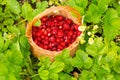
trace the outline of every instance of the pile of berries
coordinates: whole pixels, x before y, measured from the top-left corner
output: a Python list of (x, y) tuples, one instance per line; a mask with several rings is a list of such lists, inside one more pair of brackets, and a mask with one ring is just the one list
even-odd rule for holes
[(39, 26), (32, 26), (32, 37), (34, 42), (40, 47), (47, 50), (54, 51), (60, 51), (69, 46), (75, 41), (78, 36), (80, 36), (81, 32), (81, 31), (78, 30), (78, 28), (80, 25), (75, 24), (71, 19), (63, 17), (64, 16), (59, 15), (53, 16), (54, 15), (50, 16), (45, 16), (40, 19), (41, 21), (41, 25)]

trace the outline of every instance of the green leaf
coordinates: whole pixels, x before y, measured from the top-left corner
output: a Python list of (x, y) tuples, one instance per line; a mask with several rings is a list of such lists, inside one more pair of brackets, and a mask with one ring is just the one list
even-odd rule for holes
[(10, 49), (7, 51), (6, 52), (5, 58), (8, 59), (9, 62), (14, 65), (21, 65), (22, 63), (23, 56), (22, 56), (21, 52), (17, 50), (15, 48), (11, 50)]
[(82, 0), (78, 1), (80, 0), (74, 0), (77, 2), (75, 3), (79, 5), (78, 6), (83, 8), (84, 9), (85, 9), (88, 3), (88, 0)]
[(38, 19), (37, 22), (33, 25), (36, 26), (40, 27), (41, 23), (40, 19), (39, 21)]
[(110, 25), (114, 27), (112, 28), (115, 30), (120, 30), (120, 26), (119, 28), (120, 22), (120, 17), (112, 19), (110, 23), (112, 24)]
[(54, 61), (50, 67), (49, 69), (50, 73), (54, 74), (52, 73), (58, 73), (62, 71), (64, 67), (65, 66), (63, 62), (58, 61)]
[(0, 53), (3, 49), (4, 45), (4, 39), (0, 34)]
[(37, 0), (32, 0), (32, 3), (35, 3), (36, 1)]
[(100, 66), (99, 65), (95, 63), (95, 65), (94, 63), (91, 69), (91, 72), (95, 74), (99, 71)]
[(102, 14), (101, 16), (101, 13), (99, 13), (99, 10), (96, 5), (92, 4), (89, 6), (89, 8), (85, 16), (85, 21), (89, 22), (98, 23), (100, 22), (101, 18)]
[(81, 50), (77, 50), (76, 55), (71, 62), (71, 64), (75, 67), (89, 69), (93, 64), (93, 62), (91, 58), (87, 56), (89, 55), (88, 54)]
[(120, 55), (118, 56), (117, 57), (115, 63), (113, 67), (113, 68), (116, 72), (120, 74)]
[(104, 54), (108, 52), (108, 46), (102, 42), (102, 38), (96, 38), (95, 37), (94, 42), (92, 45), (88, 45), (86, 48), (87, 53), (92, 56), (94, 57), (100, 54)]
[(92, 73), (86, 70), (83, 70), (81, 73), (81, 77), (80, 75), (79, 80), (96, 80), (96, 76)]
[(51, 73), (50, 75), (50, 79), (53, 80), (59, 80), (58, 77), (59, 75), (56, 73)]
[(36, 9), (33, 10), (33, 17), (34, 17), (39, 14), (43, 11), (48, 7), (48, 2), (47, 1), (43, 1), (41, 2), (36, 2)]
[(45, 60), (44, 65), (45, 63), (45, 69), (48, 69), (49, 68), (51, 63), (50, 58), (47, 57)]
[(7, 26), (13, 25), (14, 21), (13, 19), (9, 18), (5, 19), (6, 20), (2, 23)]
[(17, 15), (21, 12), (20, 7), (20, 6), (17, 0), (6, 0), (7, 4), (7, 5), (12, 13), (17, 14)]
[(70, 6), (75, 7), (76, 6), (75, 1), (71, 0), (68, 0), (68, 2), (66, 4)]
[[(104, 20), (105, 23), (103, 27), (103, 33), (105, 37), (105, 38), (107, 41), (108, 42), (114, 39), (117, 33), (120, 29), (119, 25), (120, 25), (119, 21), (120, 23), (120, 18), (118, 18), (118, 16), (117, 11), (113, 9), (109, 9), (106, 14), (105, 17), (105, 22)], [(111, 33), (113, 34), (108, 34)]]
[(110, 0), (99, 0), (98, 3), (99, 12), (102, 13), (103, 13), (108, 9), (108, 5), (110, 2)]
[(17, 80), (14, 74), (13, 73), (9, 73), (8, 78), (8, 80)]
[(44, 9), (48, 7), (48, 2), (47, 1), (43, 1), (41, 2), (37, 2), (36, 5), (37, 8), (40, 9), (44, 10)]
[(10, 39), (6, 39), (4, 45), (4, 50), (5, 50), (9, 47), (10, 41), (11, 43)]
[[(83, 66), (83, 61), (80, 54), (81, 54), (81, 50), (77, 50), (76, 53), (76, 57), (73, 58), (71, 62), (72, 66), (80, 68), (84, 67)], [(83, 55), (85, 54), (86, 57), (87, 55), (82, 51)]]
[(24, 25), (26, 24), (24, 23), (19, 25), (18, 24), (18, 28), (20, 31), (21, 35), (24, 35), (26, 33), (26, 29)]
[(64, 49), (62, 52), (62, 55), (63, 59), (70, 57), (70, 51), (69, 53), (68, 49)]
[(7, 26), (7, 29), (12, 33), (16, 33), (14, 34), (20, 35), (20, 30), (16, 27), (18, 26)]
[(57, 61), (60, 61), (64, 63), (65, 64), (64, 71), (69, 72), (70, 72), (74, 69), (73, 68), (71, 65), (72, 56), (71, 58), (70, 53), (67, 49), (64, 49), (62, 52), (62, 53), (55, 57), (56, 62)]
[(90, 58), (86, 58), (84, 61), (84, 68), (87, 69), (91, 68), (91, 67), (93, 64), (93, 60), (89, 57)]
[(120, 15), (120, 7), (119, 5), (116, 9), (117, 10), (119, 17)]
[(111, 70), (108, 64), (105, 64), (101, 66), (104, 71), (108, 74), (112, 73), (111, 72)]
[(39, 72), (39, 75), (42, 80), (48, 80), (49, 71), (47, 70), (41, 70), (43, 71)]
[(60, 80), (71, 80), (71, 76), (69, 74), (65, 73), (60, 73), (59, 77), (60, 75), (59, 79), (60, 77)]
[(33, 10), (30, 4), (26, 2), (22, 5), (22, 15), (25, 19), (30, 21), (31, 19), (32, 21), (33, 16), (32, 11), (33, 13)]
[(19, 43), (20, 41), (20, 46), (24, 48), (25, 51), (28, 51), (30, 48), (30, 46), (27, 39), (25, 35), (21, 35), (23, 36), (20, 36), (20, 40)]
[(107, 52), (107, 54), (104, 58), (104, 60), (103, 58), (104, 63), (108, 63), (110, 67), (111, 65), (111, 68), (114, 64), (117, 57), (117, 52), (112, 50), (110, 50), (108, 54)]
[(56, 73), (51, 73), (50, 75), (50, 79), (53, 80), (59, 80), (58, 77), (59, 75)]
[(0, 68), (1, 66), (0, 73), (0, 77), (8, 74), (8, 70), (6, 66), (2, 63), (0, 61)]

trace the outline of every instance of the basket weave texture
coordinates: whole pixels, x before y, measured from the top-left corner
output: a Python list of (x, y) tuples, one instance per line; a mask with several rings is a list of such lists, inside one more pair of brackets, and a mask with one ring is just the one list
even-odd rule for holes
[[(27, 37), (31, 47), (31, 51), (34, 56), (39, 58), (41, 56), (49, 57), (51, 61), (53, 61), (56, 55), (60, 54), (62, 52), (60, 51), (52, 51), (46, 50), (42, 48), (41, 48), (37, 45), (35, 44), (32, 38), (32, 27), (39, 19), (40, 21), (40, 18), (44, 16), (57, 15), (61, 15), (72, 20), (75, 24), (81, 25), (81, 17), (79, 13), (74, 8), (67, 6), (58, 6), (56, 7), (52, 7), (47, 9), (43, 12), (39, 14), (34, 18), (33, 19), (32, 21), (27, 24), (26, 33), (26, 37)], [(78, 38), (68, 47), (67, 48), (70, 52), (70, 56), (73, 56), (77, 48), (79, 43), (79, 39)], [(73, 14), (76, 16), (71, 15)]]

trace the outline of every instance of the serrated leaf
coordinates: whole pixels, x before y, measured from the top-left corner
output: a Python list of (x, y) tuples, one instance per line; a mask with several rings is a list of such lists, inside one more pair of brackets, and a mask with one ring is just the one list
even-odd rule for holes
[(86, 47), (86, 50), (88, 54), (94, 57), (98, 55), (107, 53), (108, 51), (108, 46), (103, 43), (101, 38), (96, 38), (95, 40), (94, 38), (94, 43), (93, 44)]
[(119, 5), (116, 9), (118, 13), (119, 17), (120, 17), (120, 7)]
[(120, 31), (120, 26), (119, 28), (120, 24), (120, 17), (112, 19), (110, 23), (112, 24), (110, 25), (114, 27), (112, 28), (118, 31), (119, 29)]
[(3, 49), (4, 45), (4, 39), (0, 34), (0, 53)]
[(53, 80), (58, 80), (59, 76), (57, 73), (51, 73), (50, 75), (50, 79)]
[(30, 46), (27, 39), (25, 35), (21, 36), (20, 37), (20, 43), (21, 47), (23, 47), (25, 51), (28, 51), (30, 48)]
[[(120, 19), (118, 17), (117, 11), (113, 9), (109, 9), (106, 14), (105, 17), (105, 23), (103, 27), (103, 33), (105, 36), (105, 38), (108, 42), (114, 39), (118, 31), (120, 30), (119, 26), (120, 22), (119, 24)], [(111, 33), (113, 34), (110, 34)]]
[(43, 2), (38, 2), (36, 3), (36, 7), (39, 9), (44, 9), (48, 7), (48, 2), (46, 1), (41, 1)]
[[(83, 66), (83, 62), (82, 56), (83, 54), (84, 56), (83, 57), (86, 58), (87, 56), (83, 51), (79, 50), (76, 51), (76, 56), (73, 58), (71, 62), (72, 66), (80, 68), (84, 67)], [(81, 54), (82, 52), (82, 55), (80, 55)]]
[(20, 35), (20, 30), (16, 27), (18, 26), (7, 26), (7, 29), (12, 33), (16, 33), (14, 34)]
[(111, 0), (99, 0), (98, 3), (99, 12), (102, 13), (103, 13), (108, 9), (108, 5), (110, 1)]
[(14, 21), (13, 19), (9, 18), (5, 19), (6, 20), (2, 23), (7, 26), (13, 25)]
[(86, 70), (83, 70), (81, 73), (81, 77), (80, 75), (79, 80), (96, 80), (96, 76), (92, 73)]
[(14, 48), (14, 50), (10, 50), (6, 51), (5, 59), (6, 57), (10, 63), (14, 65), (21, 65), (23, 57), (20, 51), (19, 51)]
[(70, 52), (66, 49), (65, 48), (62, 52), (62, 53), (55, 57), (56, 62), (57, 61), (60, 61), (64, 63), (65, 64), (64, 71), (69, 72), (70, 72), (74, 69), (73, 68), (70, 63), (72, 59), (71, 55), (70, 57)]
[(62, 55), (63, 59), (70, 57), (70, 51), (69, 53), (68, 49), (64, 49), (62, 52)]
[(18, 15), (21, 11), (20, 6), (17, 0), (6, 0), (7, 4), (7, 5), (12, 13), (13, 13)]
[(60, 80), (72, 80), (70, 79), (71, 77), (71, 76), (65, 73), (60, 73), (59, 77), (60, 75), (59, 79), (60, 77)]
[(0, 68), (1, 66), (0, 73), (0, 77), (8, 74), (8, 70), (6, 66), (2, 63), (0, 61)]
[(88, 3), (88, 0), (74, 0), (77, 2), (75, 3), (79, 5), (78, 6), (83, 8), (84, 9), (85, 9)]
[(6, 39), (4, 45), (4, 50), (5, 50), (9, 47), (10, 41), (11, 43), (10, 39)]
[(96, 5), (92, 4), (89, 6), (89, 8), (85, 16), (85, 21), (89, 22), (98, 23), (99, 23), (100, 19), (101, 21), (101, 16), (102, 16), (100, 12), (99, 14), (99, 10)]
[(88, 59), (87, 57), (84, 61), (84, 68), (87, 69), (91, 68), (91, 67), (93, 64), (93, 60), (92, 59), (88, 57)]
[(17, 80), (14, 74), (10, 72), (8, 76), (8, 80)]
[(114, 70), (118, 73), (120, 73), (120, 55), (118, 56), (117, 57), (115, 63), (113, 67)]
[(103, 65), (101, 66), (105, 71), (105, 72), (109, 74), (110, 72), (111, 74), (111, 70), (108, 64)]
[(71, 0), (69, 0), (67, 3), (67, 5), (72, 6), (72, 7), (76, 6), (75, 1)]
[(33, 10), (30, 4), (26, 2), (22, 5), (22, 16), (26, 19), (30, 21), (30, 19), (31, 21), (33, 17), (33, 13), (32, 15)]
[(50, 66), (51, 62), (49, 58), (47, 57), (45, 60), (44, 65), (45, 63), (45, 69), (48, 69)]
[(116, 57), (117, 57), (117, 52), (116, 52), (112, 50), (108, 53), (107, 54), (104, 58), (103, 61), (104, 59), (104, 63), (108, 63), (110, 67), (111, 66), (112, 67), (114, 65)]
[(71, 62), (71, 63), (74, 67), (81, 68), (89, 69), (93, 64), (93, 62), (91, 58), (87, 56), (89, 55), (88, 54), (81, 50), (77, 50), (76, 55)]
[(42, 80), (48, 80), (49, 71), (47, 70), (41, 70), (43, 71), (39, 72), (39, 75)]
[(49, 69), (50, 73), (58, 73), (62, 71), (64, 67), (65, 66), (63, 62), (58, 61), (54, 61), (50, 67)]

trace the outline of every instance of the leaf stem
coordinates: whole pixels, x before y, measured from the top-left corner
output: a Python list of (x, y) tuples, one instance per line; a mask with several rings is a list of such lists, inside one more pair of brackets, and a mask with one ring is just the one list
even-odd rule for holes
[(29, 78), (32, 78), (40, 75), (38, 74), (34, 74), (36, 75), (33, 75)]
[(28, 19), (25, 19), (16, 24), (14, 25), (18, 25), (26, 21)]

